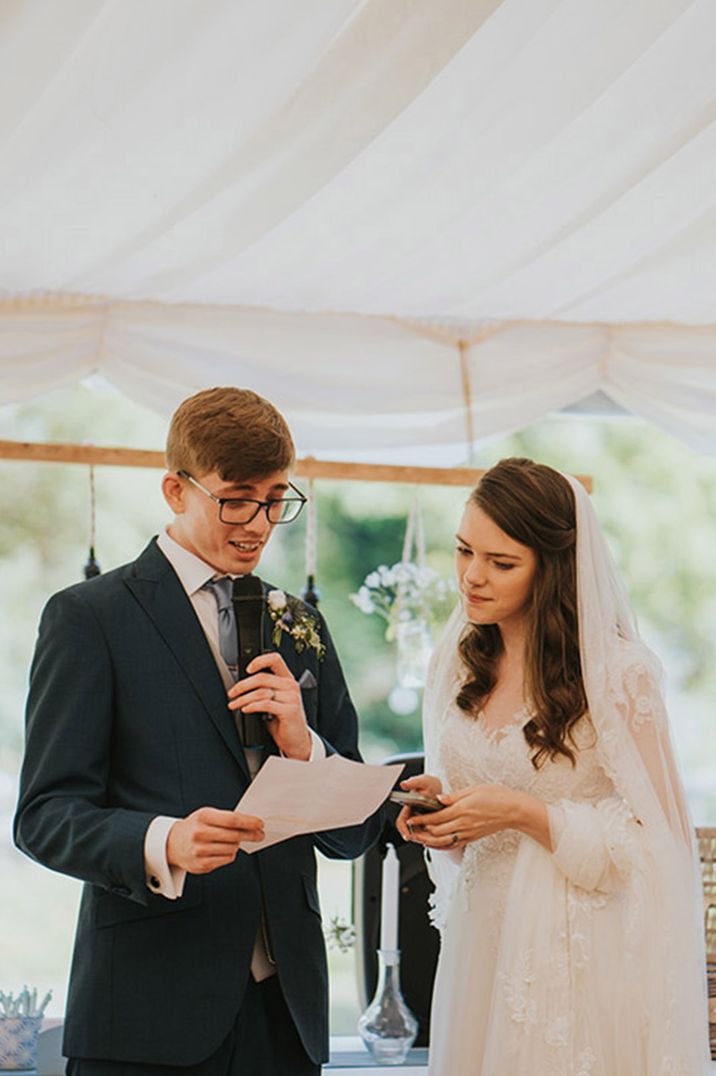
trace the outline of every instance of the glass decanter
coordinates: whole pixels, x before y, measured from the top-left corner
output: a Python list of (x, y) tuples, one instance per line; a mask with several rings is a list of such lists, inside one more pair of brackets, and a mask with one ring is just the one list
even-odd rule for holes
[(358, 1030), (363, 1041), (375, 1060), (383, 1065), (399, 1065), (404, 1061), (417, 1036), (418, 1023), (404, 1001), (400, 986), (400, 951), (379, 949), (377, 953), (379, 964), (379, 973), (376, 991), (372, 1001), (359, 1019)]

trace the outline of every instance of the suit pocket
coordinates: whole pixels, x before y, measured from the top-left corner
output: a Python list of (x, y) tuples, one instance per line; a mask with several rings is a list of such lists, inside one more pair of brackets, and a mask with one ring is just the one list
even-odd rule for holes
[(103, 890), (97, 898), (94, 907), (95, 914), (94, 919), (96, 928), (103, 928), (123, 923), (155, 918), (160, 916), (180, 914), (201, 904), (203, 897), (201, 879), (195, 876), (187, 876), (184, 894), (174, 901), (148, 892), (147, 904), (143, 905), (133, 900)]
[(314, 879), (308, 875), (301, 874), (307, 905), (320, 919), (322, 916), (320, 904), (316, 883)]

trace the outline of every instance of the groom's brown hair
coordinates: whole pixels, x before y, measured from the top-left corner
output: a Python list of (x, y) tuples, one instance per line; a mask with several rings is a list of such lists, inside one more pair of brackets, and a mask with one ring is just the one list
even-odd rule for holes
[(166, 445), (167, 468), (172, 471), (184, 470), (195, 477), (216, 471), (223, 481), (238, 483), (264, 478), (276, 472), (291, 469), (295, 461), (295, 446), (285, 419), (273, 404), (251, 390), (234, 387), (216, 387), (201, 391), (183, 401), (172, 417)]

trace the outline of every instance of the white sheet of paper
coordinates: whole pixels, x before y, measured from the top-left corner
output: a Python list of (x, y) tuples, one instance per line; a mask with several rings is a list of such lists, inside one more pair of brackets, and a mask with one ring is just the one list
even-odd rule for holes
[(252, 853), (293, 836), (362, 823), (387, 798), (403, 768), (403, 764), (373, 765), (355, 762), (335, 754), (314, 762), (298, 761), (272, 755), (267, 760), (237, 805), (235, 810), (264, 819), (265, 837), (262, 842), (242, 842), (241, 851)]

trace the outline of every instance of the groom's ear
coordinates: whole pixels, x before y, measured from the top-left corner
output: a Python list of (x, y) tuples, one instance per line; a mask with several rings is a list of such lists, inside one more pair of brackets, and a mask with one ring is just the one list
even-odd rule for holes
[(168, 472), (163, 477), (161, 486), (164, 497), (167, 503), (174, 515), (181, 515), (185, 510), (185, 485), (176, 472)]

